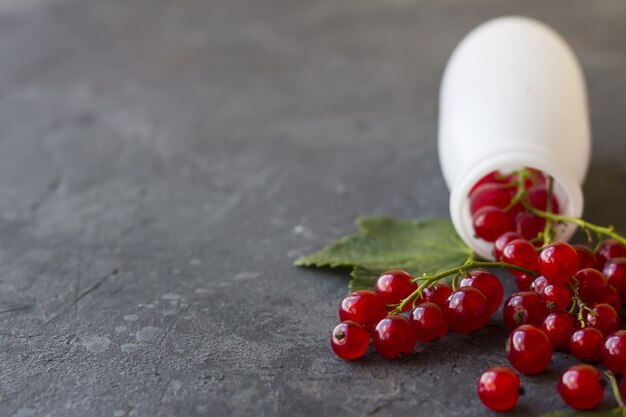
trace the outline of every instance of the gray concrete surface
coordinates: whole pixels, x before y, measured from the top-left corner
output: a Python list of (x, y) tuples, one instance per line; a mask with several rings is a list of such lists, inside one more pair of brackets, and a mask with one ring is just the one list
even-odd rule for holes
[[(595, 152), (586, 188), (587, 218), (626, 229), (624, 187), (626, 180), (626, 4), (622, 0), (576, 1), (263, 0), (1, 0), (0, 5), (0, 416), (39, 416), (468, 416), (489, 415), (475, 397), (475, 379), (486, 366), (506, 363), (504, 348), (505, 330), (499, 316), (483, 331), (468, 336), (453, 335), (401, 362), (384, 361), (373, 354), (356, 363), (343, 362), (330, 353), (328, 339), (347, 282), (345, 271), (296, 269), (292, 260), (351, 230), (355, 216), (385, 213), (405, 217), (447, 216), (447, 194), (436, 159), (437, 91), (442, 69), (454, 46), (468, 30), (486, 19), (505, 14), (524, 14), (542, 19), (561, 32), (577, 52), (588, 78)], [(547, 375), (523, 379), (527, 392), (514, 415), (533, 415), (563, 407), (553, 388), (559, 371), (573, 361), (560, 354)]]

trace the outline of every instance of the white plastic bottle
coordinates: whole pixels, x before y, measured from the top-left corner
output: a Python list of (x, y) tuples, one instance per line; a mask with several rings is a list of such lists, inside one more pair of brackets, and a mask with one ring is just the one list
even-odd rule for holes
[[(590, 131), (584, 77), (574, 54), (565, 42), (554, 30), (535, 20), (523, 17), (503, 17), (484, 23), (468, 34), (456, 48), (445, 69), (440, 94), (439, 137), (439, 158), (445, 180), (451, 192), (450, 203), (451, 218), (459, 235), (476, 253), (485, 258), (492, 259), (491, 244), (475, 237), (470, 216), (468, 193), (475, 183), (489, 172), (527, 167), (537, 168), (555, 178), (554, 190), (563, 214), (580, 217), (583, 209), (581, 185), (586, 175), (590, 156)], [(568, 240), (575, 231), (575, 226), (568, 224), (557, 229), (557, 239)]]

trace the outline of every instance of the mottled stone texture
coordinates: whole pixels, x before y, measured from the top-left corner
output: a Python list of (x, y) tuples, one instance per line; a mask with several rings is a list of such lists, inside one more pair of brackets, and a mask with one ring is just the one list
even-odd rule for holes
[[(0, 416), (257, 416), (475, 416), (488, 414), (474, 395), (476, 378), (486, 366), (506, 363), (504, 349), (505, 329), (498, 315), (486, 329), (471, 335), (452, 335), (405, 360), (391, 363), (372, 354), (355, 363), (340, 362), (329, 350), (328, 338), (348, 279), (345, 271), (296, 269), (292, 260), (351, 230), (355, 216), (385, 213), (405, 217), (447, 216), (448, 195), (436, 159), (437, 92), (442, 69), (454, 46), (468, 30), (486, 19), (504, 14), (525, 14), (542, 19), (561, 32), (579, 56), (587, 76), (594, 134), (594, 154), (585, 191), (588, 218), (625, 228), (626, 78), (626, 4), (621, 0), (530, 1), (308, 0), (1, 0), (0, 11)], [(547, 375), (523, 379), (528, 393), (513, 415), (534, 415), (563, 406), (554, 392), (555, 377), (572, 360), (560, 354)]]

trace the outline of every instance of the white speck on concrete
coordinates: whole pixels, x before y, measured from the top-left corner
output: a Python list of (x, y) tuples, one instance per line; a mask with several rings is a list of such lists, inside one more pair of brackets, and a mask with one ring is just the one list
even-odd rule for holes
[(293, 230), (294, 233), (303, 237), (306, 239), (314, 239), (315, 237), (314, 233), (309, 229), (302, 225), (296, 225)]
[(198, 266), (202, 263), (200, 259), (196, 258), (192, 258), (189, 262), (191, 266)]
[(124, 320), (129, 321), (137, 321), (139, 319), (138, 315), (134, 314), (129, 314), (124, 316)]
[(245, 271), (243, 272), (237, 273), (233, 278), (234, 280), (241, 281), (259, 278), (262, 274), (257, 272), (253, 272)]
[(106, 351), (109, 347), (111, 343), (110, 339), (105, 336), (86, 336), (81, 339), (81, 345), (85, 347), (89, 352), (94, 353), (100, 353)]
[(149, 304), (138, 304), (138, 307), (142, 308), (151, 309), (155, 308), (155, 304), (151, 303), (147, 303)]
[(141, 349), (141, 345), (132, 343), (128, 343), (126, 344), (122, 344), (120, 347), (121, 351), (125, 353), (131, 353)]
[(115, 329), (115, 333), (118, 334), (125, 332), (127, 330), (127, 326), (123, 325), (121, 326), (117, 326)]
[(182, 297), (180, 295), (171, 293), (167, 293), (163, 295), (162, 294), (161, 299), (166, 300), (178, 300)]
[(145, 327), (140, 330), (136, 332), (136, 337), (137, 341), (149, 341), (154, 339), (157, 337), (161, 330), (158, 328), (150, 326), (146, 327)]

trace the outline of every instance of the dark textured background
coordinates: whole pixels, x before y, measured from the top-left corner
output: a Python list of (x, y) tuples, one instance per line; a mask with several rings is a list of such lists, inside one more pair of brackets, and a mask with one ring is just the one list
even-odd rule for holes
[[(476, 378), (485, 367), (505, 363), (505, 330), (498, 315), (487, 328), (473, 335), (453, 335), (400, 362), (388, 362), (372, 354), (354, 364), (340, 361), (330, 352), (328, 340), (347, 281), (345, 272), (296, 269), (290, 263), (296, 258), (351, 230), (355, 216), (385, 213), (405, 217), (447, 216), (448, 195), (436, 159), (437, 94), (441, 73), (452, 50), (465, 33), (486, 19), (505, 14), (524, 14), (542, 19), (562, 33), (577, 53), (587, 76), (595, 149), (585, 192), (588, 218), (626, 228), (624, 190), (626, 179), (626, 3), (622, 0), (530, 1), (308, 0), (1, 0), (0, 5), (0, 416), (364, 416), (475, 416), (488, 414), (474, 394)], [(523, 379), (528, 392), (513, 415), (534, 415), (563, 406), (554, 389), (557, 373), (572, 361), (560, 354), (547, 375)]]

